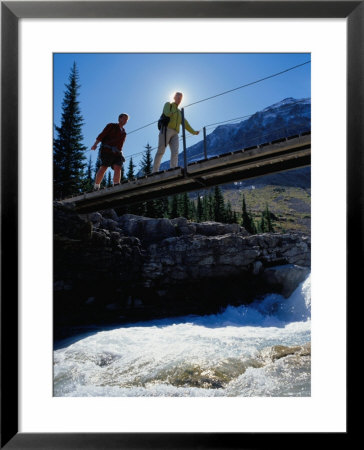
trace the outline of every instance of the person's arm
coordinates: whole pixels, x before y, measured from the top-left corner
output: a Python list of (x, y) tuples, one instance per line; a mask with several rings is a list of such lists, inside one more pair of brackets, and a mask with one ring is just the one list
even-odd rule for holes
[(192, 128), (186, 118), (185, 121), (185, 127), (190, 133), (194, 135), (198, 135), (199, 133), (199, 131), (196, 131)]
[(91, 146), (91, 150), (96, 150), (97, 147), (100, 141), (97, 139), (96, 140), (92, 147)]
[(91, 148), (91, 150), (96, 150), (97, 146), (108, 133), (112, 124), (107, 124), (103, 131), (98, 135), (94, 144)]
[(126, 133), (125, 133), (122, 138), (121, 147), (121, 155), (123, 164), (125, 162), (125, 158), (122, 149), (123, 151), (123, 146), (126, 139)]

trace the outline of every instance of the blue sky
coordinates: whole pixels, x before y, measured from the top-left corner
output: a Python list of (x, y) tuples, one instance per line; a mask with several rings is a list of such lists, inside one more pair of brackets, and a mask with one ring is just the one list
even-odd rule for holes
[[(62, 102), (71, 67), (75, 61), (79, 70), (80, 93), (79, 98), (81, 111), (84, 121), (83, 132), (84, 144), (87, 148), (86, 156), (96, 160), (97, 153), (90, 150), (96, 137), (108, 122), (117, 122), (118, 115), (123, 111), (131, 115), (125, 129), (129, 132), (157, 120), (161, 114), (164, 103), (171, 99), (173, 92), (180, 91), (185, 94), (181, 107), (197, 101), (270, 75), (310, 60), (310, 53), (270, 54), (92, 54), (54, 54), (54, 123), (59, 126), (62, 110)], [(309, 64), (279, 76), (202, 103), (186, 108), (185, 114), (192, 127), (197, 130), (202, 130), (203, 126), (253, 113), (287, 97), (302, 98), (311, 97), (311, 68)], [(123, 151), (126, 157), (143, 151), (147, 142), (154, 148), (158, 141), (158, 130), (156, 124), (127, 136)], [(192, 136), (187, 133), (187, 147), (202, 139), (202, 133), (198, 136)], [(139, 168), (140, 155), (132, 158)], [(169, 159), (171, 152), (167, 149), (163, 160)]]

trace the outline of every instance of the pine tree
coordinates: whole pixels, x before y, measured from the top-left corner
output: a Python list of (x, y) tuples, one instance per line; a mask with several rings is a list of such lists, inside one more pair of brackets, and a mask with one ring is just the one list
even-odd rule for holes
[(83, 191), (85, 192), (92, 190), (93, 184), (93, 175), (92, 160), (91, 155), (90, 155), (85, 173), (83, 185)]
[(186, 218), (186, 219), (190, 219), (191, 218), (190, 201), (187, 192), (184, 192), (182, 195), (182, 216)]
[(233, 222), (231, 223), (235, 223), (238, 224), (239, 222), (238, 216), (236, 211), (234, 209), (233, 214)]
[(178, 194), (176, 194), (172, 196), (170, 200), (170, 211), (169, 215), (171, 219), (175, 218), (180, 217), (179, 198)]
[(149, 175), (152, 173), (153, 163), (153, 159), (151, 155), (151, 153), (152, 147), (151, 147), (148, 142), (145, 148), (146, 150), (142, 158), (141, 164), (141, 168), (143, 175)]
[(214, 193), (214, 220), (217, 222), (224, 222), (225, 220), (225, 210), (224, 199), (221, 190), (219, 186), (215, 186)]
[(259, 230), (261, 233), (265, 233), (266, 231), (266, 224), (264, 216), (264, 212), (262, 212), (261, 217), (261, 219), (259, 225)]
[(229, 200), (225, 208), (225, 219), (226, 223), (234, 223), (234, 219), (233, 214), (231, 203)]
[(201, 198), (199, 193), (198, 192), (197, 199), (197, 205), (196, 216), (197, 222), (202, 222), (204, 219), (203, 202), (202, 204)]
[(197, 221), (197, 209), (195, 204), (194, 201), (190, 201), (190, 219), (195, 222)]
[(205, 194), (202, 199), (202, 206), (203, 216), (202, 220), (205, 221), (206, 221), (210, 220), (209, 211), (209, 199), (208, 195)]
[(243, 193), (242, 215), (242, 226), (251, 234), (256, 234), (257, 230), (253, 219), (250, 213), (248, 213), (246, 205), (245, 196)]
[(148, 217), (152, 218), (157, 217), (156, 215), (155, 200), (149, 200), (145, 202), (143, 202), (142, 201), (145, 212), (146, 217)]
[(121, 170), (121, 175), (120, 182), (122, 182), (126, 180), (125, 173), (124, 165), (122, 165)]
[[(145, 148), (146, 150), (142, 158), (141, 163), (141, 170), (143, 175), (149, 175), (152, 173), (152, 169), (153, 159), (152, 161), (151, 151), (152, 147), (151, 147), (148, 142)], [(144, 204), (139, 207), (144, 210), (146, 216), (149, 217), (156, 217), (156, 211), (155, 202), (154, 200), (150, 200), (142, 203)]]
[(269, 232), (274, 232), (274, 228), (272, 222), (272, 215), (270, 211), (269, 212), (268, 204), (266, 204), (266, 208), (264, 212), (265, 219), (266, 223), (266, 230)]
[(135, 179), (134, 171), (135, 167), (134, 163), (132, 158), (130, 158), (127, 174), (126, 176), (128, 180), (132, 180)]
[(67, 197), (81, 192), (84, 185), (85, 152), (86, 148), (82, 143), (83, 138), (82, 131), (83, 119), (80, 110), (78, 98), (80, 85), (78, 83), (78, 70), (75, 62), (72, 67), (65, 93), (62, 105), (62, 113), (60, 126), (55, 126), (55, 130), (57, 135), (53, 142), (53, 168), (54, 190), (54, 198)]
[(154, 200), (154, 203), (155, 213), (154, 217), (157, 218), (168, 218), (169, 216), (169, 204), (168, 197), (164, 197)]
[(215, 220), (214, 217), (214, 198), (211, 191), (210, 191), (208, 195), (207, 202), (207, 212), (208, 220)]

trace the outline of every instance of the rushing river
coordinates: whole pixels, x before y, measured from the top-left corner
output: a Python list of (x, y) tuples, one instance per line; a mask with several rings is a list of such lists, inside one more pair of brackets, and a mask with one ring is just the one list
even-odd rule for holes
[(97, 332), (87, 337), (75, 339), (54, 351), (54, 396), (310, 396), (311, 374), (310, 344), (311, 310), (311, 284), (309, 276), (288, 299), (272, 294), (247, 306), (227, 307), (221, 314), (204, 316), (188, 316), (181, 318), (150, 321)]

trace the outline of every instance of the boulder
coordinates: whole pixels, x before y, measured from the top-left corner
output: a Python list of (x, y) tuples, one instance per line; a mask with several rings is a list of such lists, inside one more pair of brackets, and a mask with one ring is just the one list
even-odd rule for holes
[(147, 220), (143, 222), (142, 232), (143, 234), (141, 238), (147, 242), (157, 242), (175, 236), (176, 234), (175, 228), (169, 219), (165, 218), (159, 219), (153, 219)]
[(83, 217), (88, 220), (91, 221), (94, 227), (97, 228), (99, 227), (103, 219), (103, 217), (99, 212), (96, 212), (85, 215), (81, 215), (79, 216)]
[(170, 219), (163, 218), (159, 219), (147, 218), (130, 214), (126, 214), (118, 218), (118, 224), (127, 236), (137, 236), (143, 243), (148, 244), (152, 242), (158, 242), (170, 237), (176, 236), (176, 230)]
[(117, 221), (118, 220), (118, 216), (114, 209), (108, 209), (106, 210), (100, 211), (101, 215), (105, 218), (110, 219)]
[(115, 231), (119, 229), (119, 225), (118, 222), (112, 219), (103, 218), (99, 226), (100, 227), (110, 231)]
[(186, 227), (188, 225), (188, 221), (187, 219), (183, 217), (178, 217), (180, 218), (175, 218), (170, 220), (173, 225), (177, 227)]
[(140, 225), (143, 220), (145, 220), (145, 218), (140, 216), (129, 214), (125, 214), (119, 217), (118, 217), (117, 221), (120, 227), (126, 235), (131, 236), (138, 236), (139, 238), (140, 232)]

